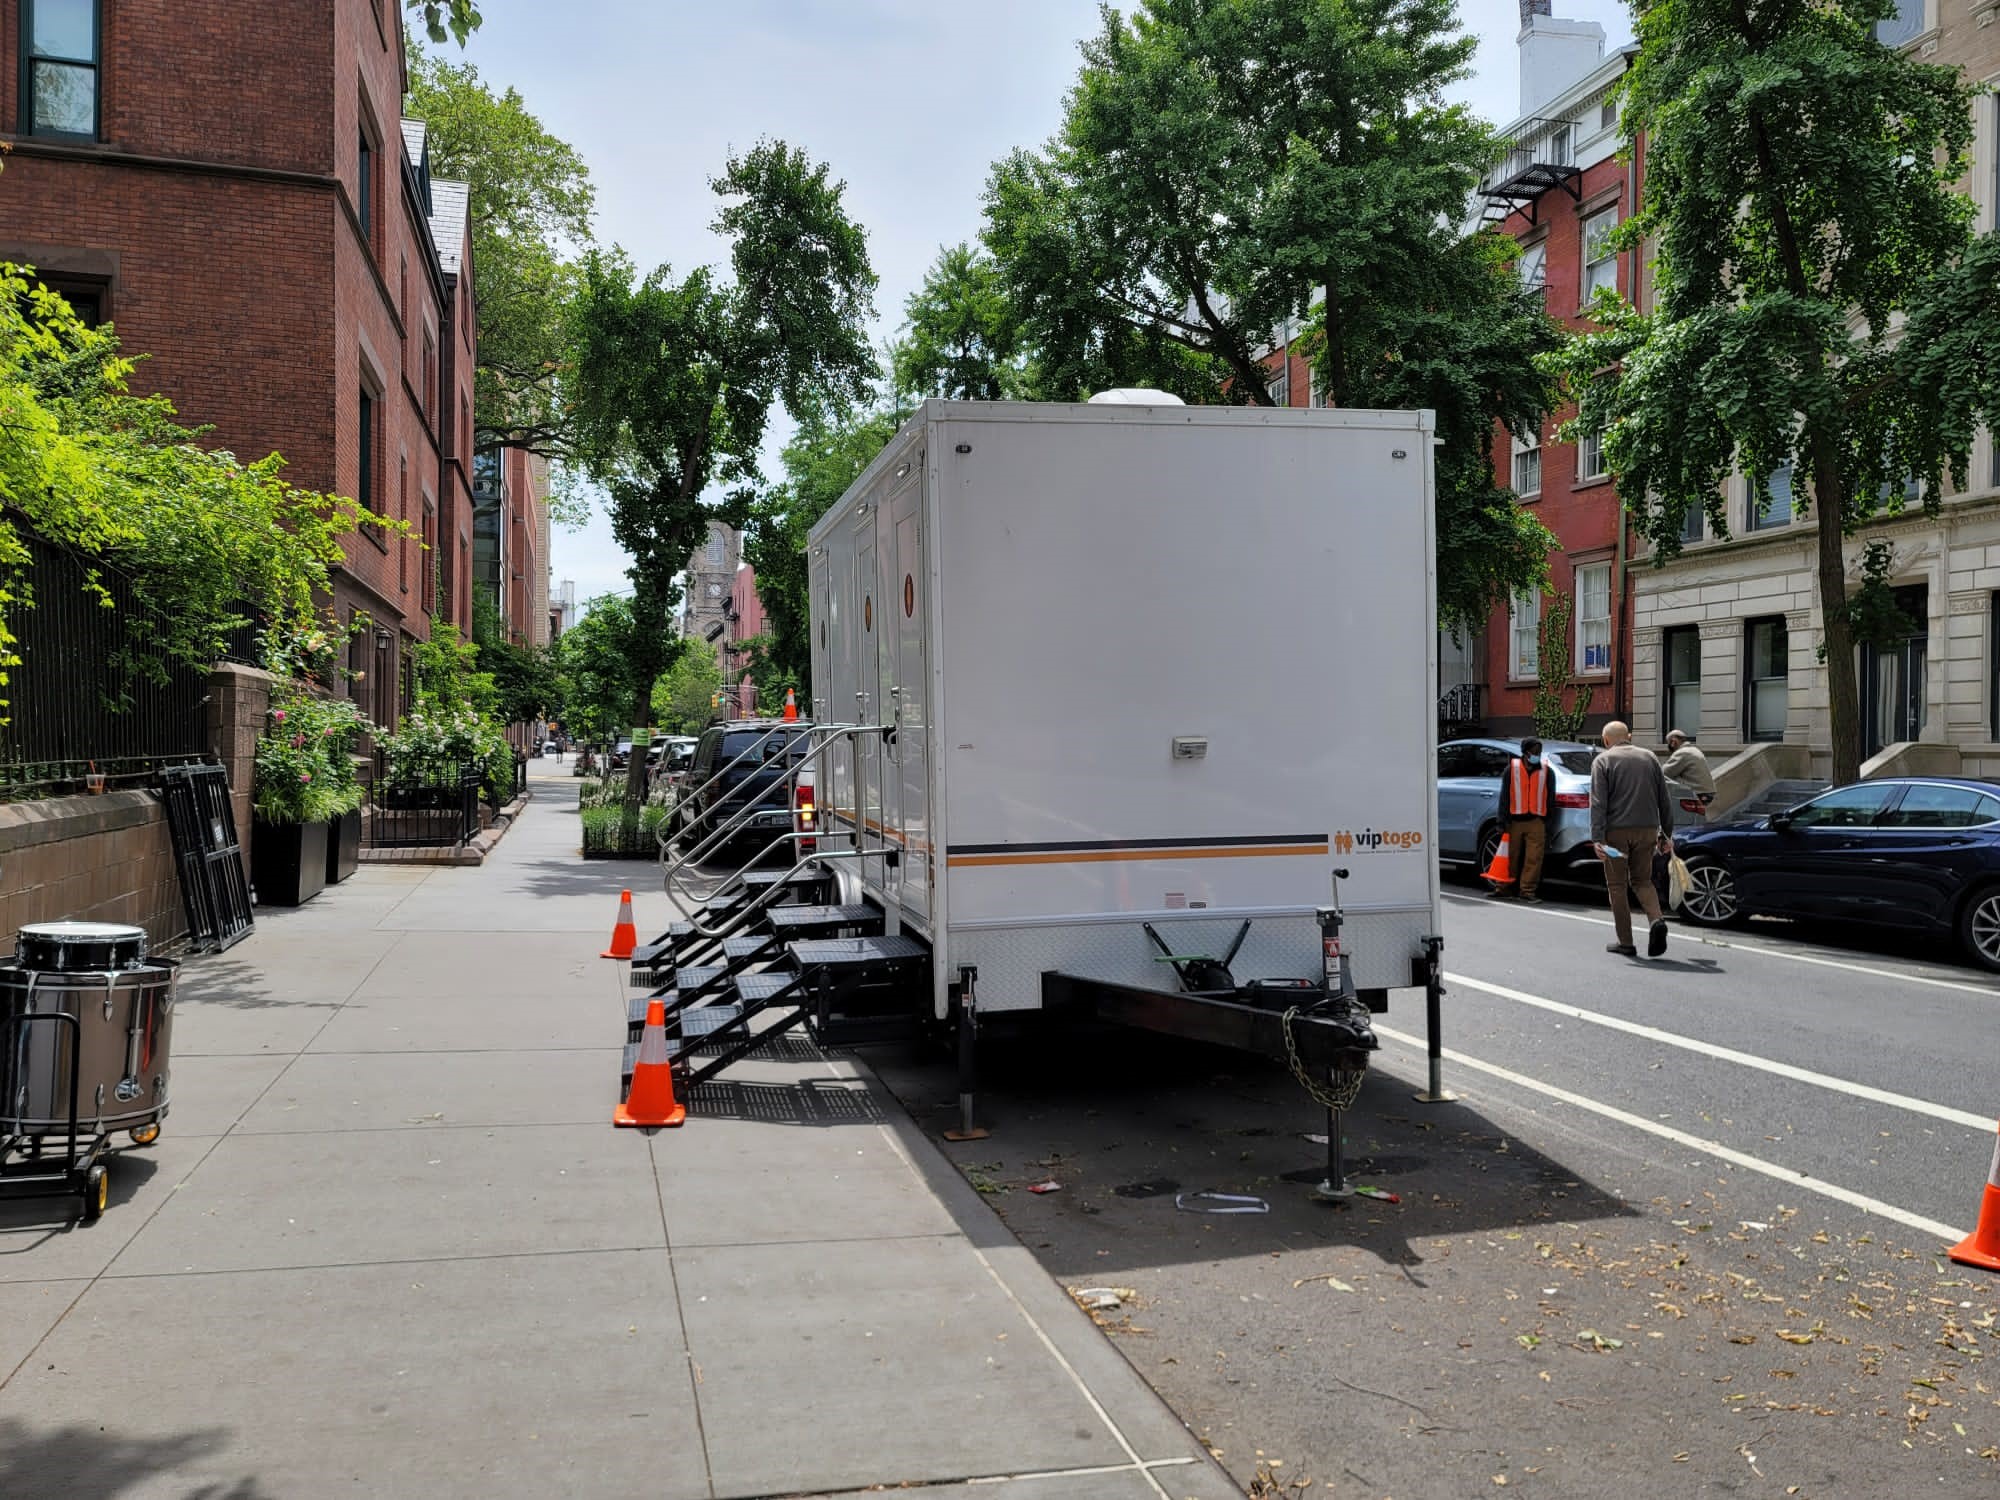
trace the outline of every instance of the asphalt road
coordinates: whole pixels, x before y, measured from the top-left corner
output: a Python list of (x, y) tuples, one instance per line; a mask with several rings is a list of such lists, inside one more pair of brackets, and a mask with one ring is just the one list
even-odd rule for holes
[[(1763, 925), (1713, 936), (1678, 927), (1662, 962), (1609, 956), (1608, 913), (1585, 891), (1525, 909), (1456, 886), (1446, 901), (1446, 1105), (1412, 1100), (1424, 1079), (1422, 997), (1399, 992), (1381, 1026), (1385, 1048), (1348, 1122), (1356, 1178), (1400, 1195), (1400, 1201), (1314, 1202), (1319, 1116), (1280, 1067), (1124, 1034), (1029, 1033), (988, 1043), (982, 1107), (994, 1136), (950, 1151), (1008, 1224), (1066, 1285), (1129, 1290), (1098, 1321), (1251, 1492), (1396, 1496), (1676, 1494), (1993, 1496), (2000, 1479), (2000, 1277), (1955, 1266), (1939, 1252), (1975, 1220), (2000, 1105), (2000, 981), (1921, 945)], [(929, 1128), (953, 1124), (954, 1073), (942, 1054), (876, 1048), (869, 1059)], [(1224, 1217), (1177, 1208), (1176, 1190), (1253, 1194), (1269, 1212)]]

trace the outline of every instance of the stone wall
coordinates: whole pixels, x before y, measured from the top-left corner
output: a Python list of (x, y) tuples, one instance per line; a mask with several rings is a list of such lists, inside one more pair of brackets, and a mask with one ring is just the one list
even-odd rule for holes
[(182, 899), (163, 806), (151, 792), (131, 790), (0, 805), (0, 939), (8, 940), (24, 924), (70, 918), (122, 923), (145, 928), (155, 949), (166, 947), (186, 932)]
[(226, 663), (216, 668), (210, 678), (209, 747), (227, 772), (239, 840), (247, 852), (250, 837), (253, 772), (256, 743), (264, 728), (270, 704), (272, 676), (259, 669)]

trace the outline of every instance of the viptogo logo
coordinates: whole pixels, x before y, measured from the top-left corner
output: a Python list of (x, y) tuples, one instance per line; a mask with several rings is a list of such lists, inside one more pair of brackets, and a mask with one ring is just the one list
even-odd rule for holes
[(1424, 836), (1421, 830), (1381, 830), (1365, 829), (1360, 831), (1337, 831), (1332, 836), (1335, 852), (1344, 855), (1360, 852), (1374, 852), (1386, 849), (1405, 851), (1421, 847)]

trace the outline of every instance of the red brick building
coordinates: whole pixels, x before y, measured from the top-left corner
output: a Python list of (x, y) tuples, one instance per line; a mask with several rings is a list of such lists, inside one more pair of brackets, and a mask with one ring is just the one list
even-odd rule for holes
[(460, 211), (451, 281), (431, 232), (436, 192), (425, 155), (407, 153), (400, 106), (405, 80), (401, 5), (394, 0), (331, 0), (279, 5), (260, 0), (26, 0), (0, 9), (0, 137), (9, 151), (0, 186), (0, 258), (33, 265), (88, 317), (115, 323), (127, 351), (147, 356), (135, 380), (170, 397), (189, 424), (213, 427), (213, 441), (248, 459), (281, 452), (297, 485), (344, 494), (438, 542), (437, 553), (376, 533), (351, 539), (330, 601), (341, 623), (359, 626), (350, 654), (354, 694), (380, 723), (397, 719), (404, 648), (427, 635), (431, 609), (459, 617), (452, 589), (464, 573), (425, 566), (451, 558), (468, 436), (472, 338), (469, 263)]
[[(1620, 161), (1615, 105), (1606, 97), (1630, 60), (1631, 48), (1606, 57), (1601, 26), (1550, 18), (1548, 0), (1524, 0), (1521, 38), (1521, 117), (1504, 131), (1516, 147), (1483, 185), (1487, 222), (1520, 243), (1522, 283), (1544, 293), (1550, 314), (1573, 328), (1586, 325), (1585, 311), (1598, 287), (1612, 287), (1630, 300), (1638, 296), (1639, 255), (1612, 252), (1606, 237), (1633, 210), (1644, 160)], [(1574, 411), (1553, 412), (1529, 440), (1496, 434), (1496, 474), (1557, 538), (1550, 561), (1551, 589), (1570, 596), (1574, 612), (1567, 634), (1570, 664), (1564, 685), (1566, 701), (1585, 688), (1590, 695), (1586, 734), (1613, 717), (1630, 718), (1631, 606), (1625, 579), (1630, 539), (1623, 510), (1596, 440), (1577, 446), (1554, 441), (1554, 432)], [(1495, 611), (1472, 654), (1473, 682), (1482, 685), (1476, 715), (1490, 733), (1532, 733), (1533, 700), (1542, 670), (1540, 628), (1550, 600), (1538, 589)]]

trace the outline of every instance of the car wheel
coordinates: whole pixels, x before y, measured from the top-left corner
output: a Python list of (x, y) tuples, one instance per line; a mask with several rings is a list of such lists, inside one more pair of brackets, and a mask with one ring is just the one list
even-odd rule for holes
[(1487, 826), (1480, 836), (1473, 874), (1482, 878), (1497, 856), (1502, 836), (1501, 828), (1496, 824)]
[(1961, 908), (1958, 926), (1959, 939), (1967, 954), (1978, 964), (1986, 969), (2000, 971), (2000, 886), (1988, 885), (1974, 891)]
[(1719, 862), (1698, 858), (1687, 860), (1688, 884), (1680, 910), (1691, 923), (1706, 926), (1728, 925), (1741, 920), (1743, 914), (1740, 896), (1733, 872)]

